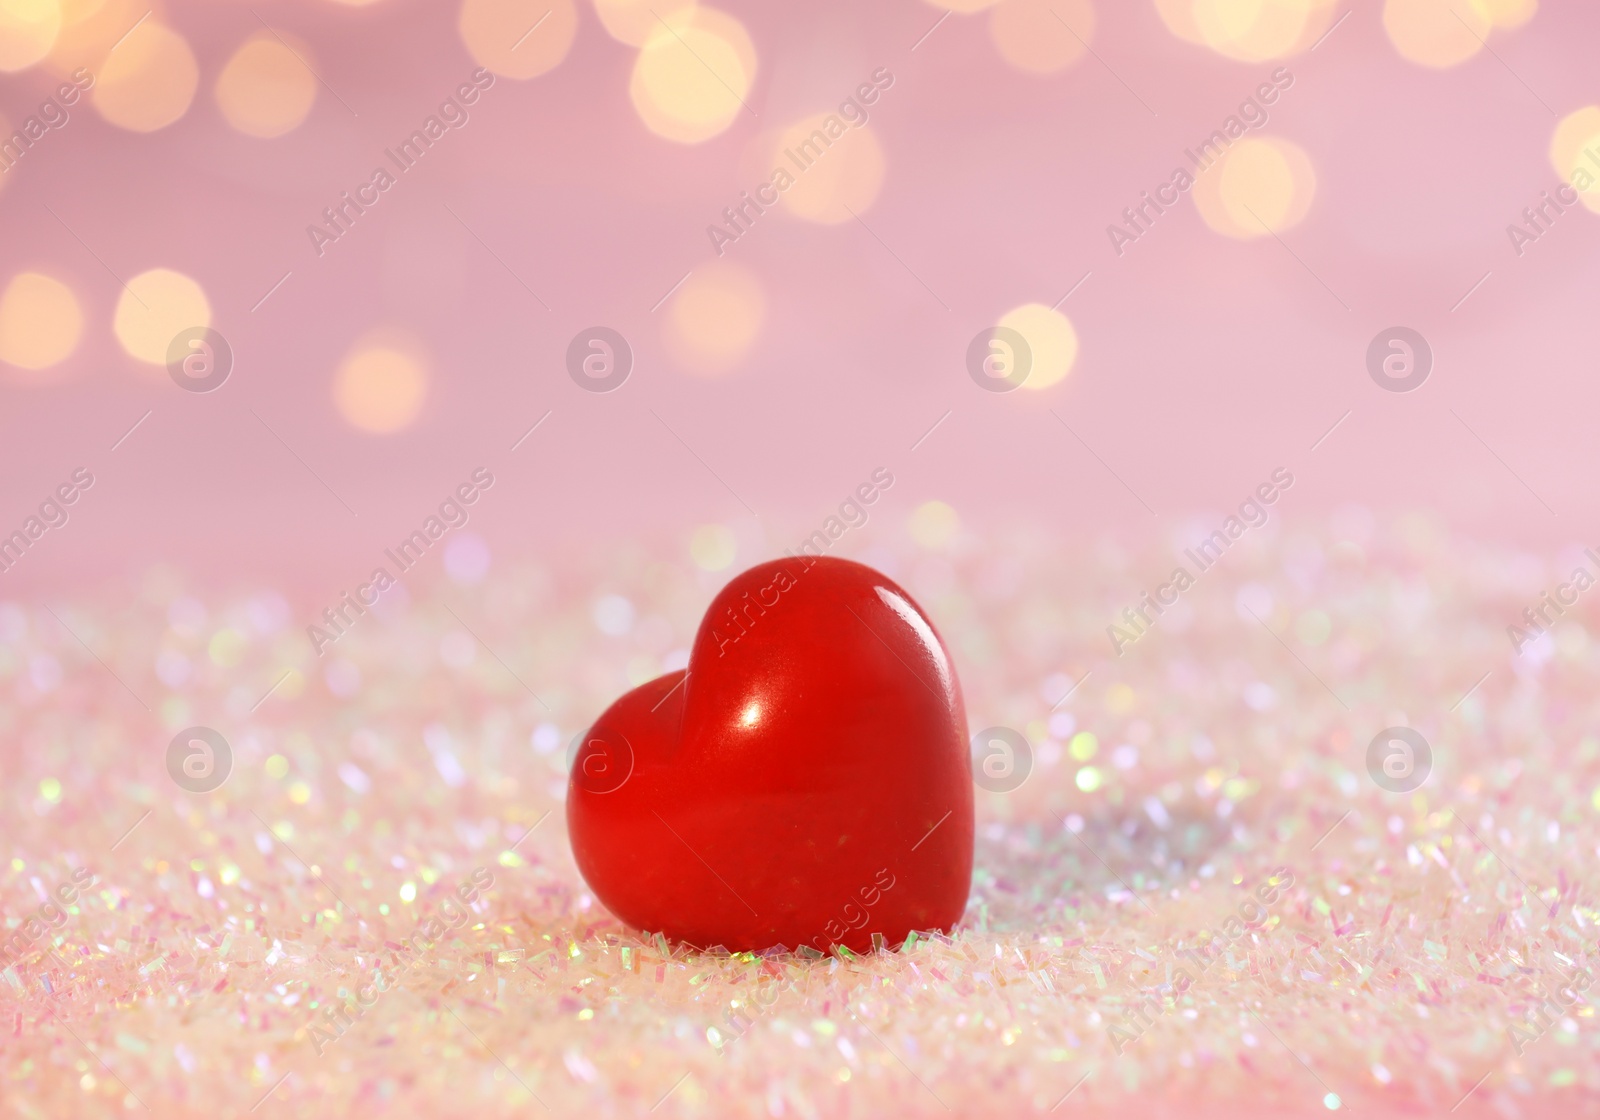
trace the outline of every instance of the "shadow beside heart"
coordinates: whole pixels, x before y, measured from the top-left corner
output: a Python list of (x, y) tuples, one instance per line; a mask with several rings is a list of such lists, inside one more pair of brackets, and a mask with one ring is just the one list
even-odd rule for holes
[(1157, 827), (1144, 813), (1107, 814), (1084, 819), (1081, 832), (1071, 833), (1059, 819), (980, 823), (977, 830), (974, 872), (968, 908), (958, 928), (1002, 932), (1040, 930), (1074, 924), (1111, 906), (1141, 908), (1134, 895), (1158, 907), (1171, 890), (1222, 873), (1210, 861), (1232, 843), (1231, 825), (1211, 815), (1174, 814), (1165, 828)]

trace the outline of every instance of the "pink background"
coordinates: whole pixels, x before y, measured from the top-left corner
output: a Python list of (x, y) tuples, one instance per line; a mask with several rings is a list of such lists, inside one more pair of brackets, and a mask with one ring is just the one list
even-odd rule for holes
[[(1296, 473), (1290, 517), (1358, 502), (1374, 510), (1430, 508), (1469, 532), (1545, 548), (1583, 539), (1599, 507), (1594, 337), (1596, 216), (1579, 208), (1518, 259), (1504, 228), (1557, 181), (1546, 154), (1557, 119), (1596, 99), (1600, 11), (1554, 3), (1458, 68), (1431, 71), (1402, 59), (1384, 34), (1378, 6), (1362, 3), (1317, 50), (1285, 61), (1297, 76), (1265, 131), (1304, 147), (1318, 175), (1311, 213), (1279, 242), (1219, 237), (1186, 201), (1119, 260), (1104, 230), (1279, 63), (1239, 64), (1174, 37), (1148, 2), (1098, 5), (1093, 57), (1044, 79), (1010, 70), (991, 45), (981, 16), (953, 16), (911, 51), (941, 13), (924, 3), (724, 6), (746, 24), (761, 60), (750, 109), (716, 139), (687, 147), (652, 135), (628, 102), (633, 49), (610, 39), (584, 4), (575, 45), (559, 67), (532, 81), (499, 80), (432, 155), (318, 260), (303, 229), (476, 66), (455, 32), (456, 6), (387, 0), (361, 10), (301, 2), (261, 4), (264, 19), (314, 45), (323, 77), (360, 115), (323, 92), (301, 128), (270, 142), (232, 132), (209, 96), (219, 65), (259, 25), (245, 4), (178, 4), (165, 14), (200, 56), (201, 89), (182, 120), (149, 136), (116, 130), (85, 106), (10, 173), (0, 203), (4, 274), (35, 267), (68, 280), (86, 307), (85, 339), (52, 385), (0, 384), (0, 524), (9, 530), (77, 466), (93, 470), (98, 486), (4, 581), (7, 591), (53, 587), (162, 559), (232, 577), (293, 578), (365, 567), (479, 464), (503, 481), (473, 518), (497, 555), (534, 554), (562, 540), (616, 540), (720, 519), (781, 549), (814, 525), (877, 465), (895, 471), (897, 516), (929, 497), (949, 501), (973, 530), (1032, 520), (1072, 534), (1154, 525), (1145, 509), (1049, 413), (1055, 409), (1161, 518), (1232, 507), (1277, 465)], [(704, 227), (753, 180), (742, 153), (759, 129), (832, 104), (878, 66), (897, 76), (871, 115), (889, 167), (863, 226), (815, 226), (776, 214), (729, 251), (765, 285), (767, 325), (739, 370), (715, 381), (680, 372), (662, 346), (655, 304), (682, 275), (712, 258)], [(202, 397), (138, 370), (108, 329), (119, 286), (43, 206), (48, 203), (118, 276), (165, 265), (201, 281), (238, 364), (223, 389)], [(361, 333), (399, 321), (432, 349), (432, 385), (422, 419), (395, 436), (362, 434), (339, 417), (329, 390), (338, 361)], [(1081, 343), (1071, 376), (1044, 393), (984, 394), (963, 368), (967, 341), (1015, 305), (1054, 302), (1087, 272), (1093, 274), (1064, 305)], [(562, 359), (574, 332), (598, 322), (623, 331), (638, 355), (632, 379), (609, 396), (580, 391)], [(1368, 340), (1394, 323), (1420, 329), (1436, 352), (1433, 376), (1414, 394), (1381, 392), (1364, 369)], [(0, 110), (16, 123), (54, 82), (37, 71), (3, 79)], [(547, 312), (449, 215), (447, 203), (553, 308)], [(653, 408), (762, 518), (761, 527), (650, 413)], [(249, 413), (253, 407), (359, 515), (354, 517)], [(1453, 408), (1549, 506), (1553, 515), (1450, 414)], [(550, 420), (514, 454), (509, 446), (548, 409)], [(109, 447), (148, 409), (152, 415), (115, 453)], [(1314, 453), (1308, 449), (1347, 409), (1351, 415)], [(249, 309), (288, 270), (292, 277), (255, 312)], [(948, 409), (949, 417), (915, 453), (908, 449)], [(1493, 274), (1457, 311), (1449, 309), (1489, 270)]]

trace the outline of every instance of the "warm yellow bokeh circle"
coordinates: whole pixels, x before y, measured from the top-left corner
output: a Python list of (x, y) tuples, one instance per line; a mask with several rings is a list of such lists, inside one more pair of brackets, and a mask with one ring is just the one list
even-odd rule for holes
[(1093, 41), (1095, 14), (1089, 0), (1003, 0), (993, 8), (989, 20), (989, 34), (1002, 58), (1013, 67), (1028, 73), (1045, 74), (1057, 72), (1075, 63), (1086, 54), (1086, 45)]
[(714, 523), (699, 526), (693, 530), (690, 543), (690, 554), (697, 567), (706, 571), (719, 571), (727, 568), (734, 562), (737, 552), (737, 540), (732, 528)]
[(0, 295), (0, 361), (28, 370), (45, 369), (66, 359), (75, 349), (82, 334), (83, 315), (76, 297), (67, 285), (47, 275), (25, 271), (17, 275)]
[(458, 20), (458, 32), (475, 61), (497, 75), (518, 80), (530, 79), (551, 70), (565, 58), (576, 36), (578, 16), (574, 0), (464, 0)]
[(778, 138), (770, 165), (788, 171), (794, 178), (794, 184), (780, 194), (784, 205), (796, 217), (824, 224), (837, 224), (849, 221), (869, 208), (881, 190), (886, 164), (883, 149), (867, 124), (852, 126), (835, 112), (814, 114), (790, 126)]
[(1189, 42), (1209, 48), (1226, 57), (1241, 61), (1256, 62), (1293, 55), (1307, 50), (1330, 28), (1339, 10), (1337, 0), (1156, 0), (1157, 11), (1170, 31)]
[(696, 268), (673, 297), (664, 327), (664, 343), (676, 362), (689, 372), (714, 377), (731, 371), (742, 361), (758, 337), (765, 319), (765, 296), (759, 280), (751, 271), (726, 259)]
[(749, 112), (745, 103), (756, 74), (756, 51), (743, 25), (730, 15), (700, 6), (668, 26), (658, 28), (649, 35), (636, 58), (630, 81), (630, 97), (645, 126), (661, 137), (681, 143), (699, 143), (726, 130), (740, 114)]
[(1197, 27), (1205, 44), (1227, 57), (1243, 61), (1260, 61), (1287, 56), (1305, 49), (1325, 30), (1335, 11), (1331, 0), (1197, 0), (1193, 7)]
[(1536, 14), (1538, 7), (1538, 0), (1482, 0), (1488, 16), (1496, 28), (1511, 30), (1523, 26)]
[(110, 50), (143, 17), (152, 10), (149, 4), (138, 0), (62, 0), (60, 5), (62, 18), (60, 31), (43, 64), (50, 72), (64, 78), (80, 67), (88, 68), (97, 77)]
[(60, 6), (62, 14), (63, 26), (69, 26), (79, 24), (100, 12), (109, 0), (61, 0)]
[(211, 326), (211, 309), (204, 291), (196, 281), (180, 272), (163, 268), (156, 268), (132, 277), (118, 298), (112, 328), (123, 349), (138, 361), (159, 366), (166, 365), (170, 344), (180, 332), (193, 328), (205, 328)]
[(181, 118), (190, 106), (198, 85), (199, 71), (195, 55), (182, 35), (151, 17), (136, 26), (112, 51), (100, 67), (92, 93), (94, 106), (109, 123), (138, 133), (159, 130)]
[(1030, 354), (1030, 366), (1020, 387), (1031, 390), (1042, 390), (1058, 383), (1067, 376), (1075, 362), (1079, 345), (1075, 330), (1069, 319), (1059, 312), (1039, 303), (1029, 303), (1006, 313), (999, 321), (998, 326), (1015, 330), (1027, 341)]
[(1385, 31), (1398, 52), (1407, 60), (1433, 68), (1447, 68), (1462, 63), (1482, 50), (1493, 22), (1487, 0), (1385, 0), (1383, 19)]
[(908, 528), (911, 535), (918, 544), (930, 549), (941, 549), (952, 541), (960, 529), (960, 519), (954, 508), (944, 501), (935, 499), (920, 503), (908, 517)]
[(1309, 158), (1299, 145), (1274, 137), (1248, 137), (1232, 143), (1216, 163), (1199, 175), (1191, 192), (1203, 220), (1212, 230), (1230, 237), (1247, 240), (1285, 231), (1297, 225), (1309, 211), (1315, 192), (1315, 175)]
[(642, 46), (664, 23), (673, 26), (681, 26), (685, 19), (696, 8), (697, 0), (594, 0), (596, 13), (606, 31), (615, 39), (631, 46)]
[(333, 389), (335, 403), (341, 415), (356, 428), (378, 434), (394, 433), (411, 426), (420, 414), (428, 391), (428, 368), (421, 347), (408, 339), (385, 332), (376, 332), (358, 341), (343, 360), (336, 374)]
[(55, 43), (63, 21), (60, 0), (0, 0), (0, 72), (16, 72), (32, 66), (45, 58)]
[(1591, 105), (1569, 114), (1559, 122), (1552, 137), (1549, 152), (1550, 160), (1558, 175), (1578, 192), (1582, 203), (1593, 212), (1600, 213), (1600, 106)]
[(310, 67), (314, 65), (308, 51), (297, 43), (293, 48), (269, 33), (259, 32), (238, 48), (219, 73), (214, 89), (215, 102), (229, 124), (241, 133), (260, 138), (275, 138), (291, 131), (304, 122), (316, 99), (317, 83)]

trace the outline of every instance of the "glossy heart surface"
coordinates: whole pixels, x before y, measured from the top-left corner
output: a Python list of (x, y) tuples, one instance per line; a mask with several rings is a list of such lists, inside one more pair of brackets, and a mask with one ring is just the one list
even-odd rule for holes
[(567, 797), (569, 833), (578, 867), (596, 896), (626, 924), (699, 947), (745, 951), (776, 947), (870, 951), (875, 933), (895, 946), (911, 931), (949, 930), (966, 908), (973, 860), (973, 790), (964, 706), (953, 664), (930, 622), (905, 590), (869, 567), (841, 559), (800, 557), (765, 563), (738, 576), (715, 597), (696, 635), (687, 669), (660, 677), (625, 694), (598, 718), (574, 753)]

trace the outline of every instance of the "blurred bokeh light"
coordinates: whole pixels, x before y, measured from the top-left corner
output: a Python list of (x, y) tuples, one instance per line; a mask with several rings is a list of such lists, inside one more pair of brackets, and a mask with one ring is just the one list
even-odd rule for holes
[(194, 97), (199, 82), (199, 63), (184, 36), (150, 17), (137, 25), (109, 54), (97, 72), (92, 96), (96, 110), (110, 123), (135, 132), (152, 132), (172, 124), (186, 113)]
[(722, 571), (731, 566), (736, 556), (737, 547), (735, 534), (729, 527), (713, 523), (699, 526), (692, 532), (690, 544), (690, 555), (697, 567), (708, 572)]
[(1032, 365), (1021, 387), (1031, 390), (1042, 390), (1057, 384), (1067, 376), (1076, 360), (1079, 344), (1075, 329), (1065, 315), (1042, 304), (1030, 302), (1007, 313), (999, 319), (999, 326), (1016, 330), (1027, 340)]
[(142, 20), (161, 17), (161, 6), (134, 0), (66, 0), (62, 4), (62, 27), (43, 65), (53, 73), (64, 76), (81, 67), (87, 68), (97, 77), (109, 52)]
[(990, 36), (1002, 58), (1013, 67), (1028, 73), (1041, 74), (1055, 73), (1072, 65), (1085, 55), (1087, 45), (1093, 41), (1095, 14), (1089, 0), (1004, 0), (993, 7), (989, 20)]
[(934, 7), (964, 14), (968, 14), (986, 9), (995, 5), (1000, 0), (928, 0)]
[(1309, 49), (1329, 28), (1339, 11), (1334, 0), (1156, 0), (1156, 7), (1167, 28), (1186, 41), (1209, 48), (1226, 57), (1249, 62), (1288, 57)]
[[(866, 211), (877, 197), (884, 180), (886, 165), (884, 153), (869, 124), (850, 126), (835, 111), (812, 115), (785, 129), (774, 146), (768, 167), (788, 170), (795, 178), (794, 184), (781, 194), (782, 203), (792, 215), (821, 224), (841, 224)], [(810, 162), (800, 171), (795, 158)]]
[(1466, 61), (1483, 49), (1492, 24), (1486, 0), (1469, 0), (1448, 3), (1441, 0), (1386, 0), (1383, 13), (1383, 24), (1391, 41), (1402, 56), (1410, 61), (1433, 68), (1448, 68)]
[(476, 62), (499, 76), (520, 80), (531, 79), (556, 67), (568, 54), (577, 32), (578, 16), (574, 0), (464, 0), (457, 26), (463, 42)]
[(1508, 30), (1518, 28), (1526, 24), (1538, 11), (1538, 0), (1481, 0), (1494, 27)]
[(341, 415), (356, 429), (376, 434), (394, 433), (410, 427), (421, 414), (428, 392), (428, 364), (422, 346), (403, 332), (380, 329), (366, 335), (354, 344), (336, 372), (333, 389), (335, 403)]
[(155, 268), (132, 277), (118, 298), (113, 324), (114, 333), (126, 352), (141, 363), (165, 367), (171, 342), (181, 332), (191, 328), (205, 328), (211, 326), (211, 307), (204, 290), (195, 280), (184, 274), (167, 268)]
[(0, 71), (13, 72), (28, 68), (43, 59), (54, 45), (62, 24), (62, 15), (59, 0), (0, 0)]
[(76, 349), (82, 332), (83, 315), (76, 296), (66, 284), (50, 276), (35, 272), (23, 272), (14, 277), (0, 296), (0, 360), (25, 370), (42, 370), (60, 363)]
[(696, 268), (674, 296), (664, 328), (664, 342), (675, 360), (688, 372), (712, 376), (728, 373), (737, 367), (756, 341), (766, 316), (766, 299), (761, 283), (752, 271), (731, 261), (723, 260)]
[(665, 24), (679, 27), (696, 6), (696, 0), (594, 0), (596, 13), (606, 31), (620, 42), (636, 47), (641, 46)]
[(1600, 214), (1600, 106), (1590, 105), (1569, 114), (1560, 120), (1554, 132), (1549, 149), (1551, 163), (1563, 182), (1567, 182), (1577, 191), (1584, 206)]
[(1237, 239), (1252, 239), (1286, 231), (1299, 223), (1310, 209), (1315, 192), (1315, 177), (1309, 157), (1299, 146), (1277, 137), (1248, 137), (1233, 144), (1222, 154), (1217, 163), (1199, 175), (1191, 192), (1203, 220), (1212, 230)]
[(311, 68), (315, 65), (308, 48), (262, 31), (251, 37), (234, 52), (217, 77), (214, 94), (219, 109), (232, 128), (253, 137), (272, 138), (286, 134), (302, 124), (316, 100), (317, 84)]
[(960, 518), (952, 506), (941, 500), (930, 500), (920, 504), (914, 508), (908, 520), (908, 530), (916, 543), (930, 549), (942, 549), (953, 540), (960, 528)]
[(647, 127), (661, 137), (682, 143), (697, 143), (723, 133), (742, 111), (754, 115), (744, 100), (750, 91), (757, 69), (756, 50), (742, 23), (727, 14), (703, 6), (681, 14), (674, 24), (663, 24), (648, 35), (636, 59), (630, 83), (630, 99)]

